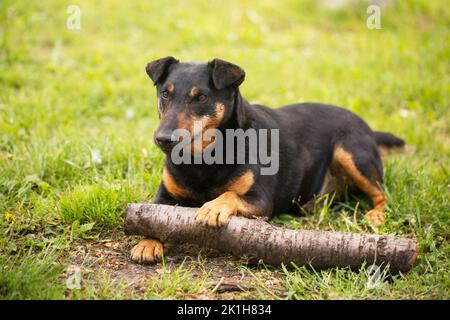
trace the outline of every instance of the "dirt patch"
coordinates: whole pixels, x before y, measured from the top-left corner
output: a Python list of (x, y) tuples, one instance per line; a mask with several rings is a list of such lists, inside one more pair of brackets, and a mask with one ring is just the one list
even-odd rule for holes
[[(71, 245), (70, 265), (81, 268), (84, 277), (92, 278), (101, 273), (105, 273), (110, 279), (126, 283), (132, 290), (136, 297), (140, 297), (146, 292), (149, 281), (160, 279), (165, 272), (172, 272), (181, 266), (184, 269), (188, 269), (194, 279), (206, 278), (203, 287), (202, 294), (182, 295), (186, 299), (233, 299), (252, 298), (256, 296), (258, 285), (267, 288), (276, 295), (282, 297), (283, 288), (279, 280), (280, 271), (276, 270), (270, 272), (262, 272), (257, 268), (248, 266), (246, 261), (214, 250), (206, 249), (194, 245), (186, 244), (171, 247), (165, 259), (165, 266), (161, 263), (143, 266), (135, 263), (129, 257), (129, 253), (134, 244), (138, 241), (139, 237), (126, 237), (118, 235), (113, 235), (103, 240), (83, 241), (78, 240)], [(243, 266), (249, 267), (252, 273), (257, 274), (259, 280), (244, 270)]]

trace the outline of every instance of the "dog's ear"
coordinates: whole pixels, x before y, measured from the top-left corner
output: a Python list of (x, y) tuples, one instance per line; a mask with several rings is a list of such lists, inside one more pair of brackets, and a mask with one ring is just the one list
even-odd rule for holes
[(164, 80), (164, 79), (167, 75), (168, 68), (172, 65), (172, 64), (180, 62), (172, 56), (168, 56), (151, 62), (147, 64), (146, 69), (146, 71), (150, 78), (151, 78), (155, 85), (160, 82)]
[(226, 61), (219, 59), (215, 59), (209, 62), (212, 67), (212, 80), (214, 85), (216, 89), (220, 90), (224, 88), (232, 86), (236, 88), (244, 81), (245, 77), (245, 73), (243, 69), (236, 65)]

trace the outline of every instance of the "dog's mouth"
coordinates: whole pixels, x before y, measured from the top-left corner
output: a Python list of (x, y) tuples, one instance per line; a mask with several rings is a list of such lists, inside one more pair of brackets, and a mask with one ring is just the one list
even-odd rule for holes
[(160, 150), (162, 150), (165, 154), (169, 154), (172, 151), (173, 147), (174, 146), (166, 145), (159, 145), (157, 144)]
[(179, 142), (175, 141), (165, 141), (163, 142), (156, 139), (154, 139), (154, 141), (158, 148), (165, 153), (170, 153), (176, 144), (177, 143)]

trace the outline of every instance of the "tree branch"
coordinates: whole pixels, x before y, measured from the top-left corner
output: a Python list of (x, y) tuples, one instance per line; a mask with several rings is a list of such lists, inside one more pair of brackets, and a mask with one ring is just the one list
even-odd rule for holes
[(126, 235), (140, 235), (158, 239), (164, 243), (189, 243), (212, 248), (254, 261), (262, 260), (268, 264), (277, 265), (282, 263), (287, 264), (293, 262), (298, 266), (309, 265), (317, 269), (322, 269), (334, 267), (349, 267), (354, 270), (359, 269), (364, 263), (368, 265), (389, 266), (390, 273), (407, 272), (414, 266), (420, 247), (415, 239), (401, 238), (389, 235), (343, 233), (339, 232), (304, 230), (293, 230), (274, 226), (261, 220), (251, 219), (240, 217), (232, 217), (228, 225), (219, 229), (214, 229), (201, 225), (195, 221), (195, 213), (198, 208), (190, 208), (164, 205), (131, 203), (126, 207), (125, 231)]

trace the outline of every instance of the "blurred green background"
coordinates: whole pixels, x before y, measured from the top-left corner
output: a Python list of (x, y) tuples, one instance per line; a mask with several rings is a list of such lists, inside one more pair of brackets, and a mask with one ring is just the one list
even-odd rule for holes
[[(361, 115), (373, 128), (392, 132), (408, 141), (407, 153), (386, 159), (386, 191), (391, 199), (387, 224), (379, 231), (418, 237), (423, 249), (416, 272), (387, 289), (358, 295), (358, 286), (345, 288), (339, 285), (340, 277), (354, 277), (346, 273), (335, 275), (335, 288), (342, 297), (448, 297), (449, 181), (449, 47), (450, 11), (446, 1), (379, 0), (381, 11), (381, 29), (370, 30), (366, 25), (368, 1), (339, 0), (271, 1), (20, 1), (1, 0), (0, 5), (0, 236), (1, 260), (4, 269), (0, 278), (0, 294), (4, 297), (73, 297), (60, 284), (61, 271), (48, 262), (58, 258), (58, 268), (64, 268), (70, 261), (69, 248), (76, 239), (88, 234), (97, 239), (120, 237), (123, 209), (128, 201), (150, 201), (158, 185), (163, 158), (152, 142), (152, 134), (158, 119), (156, 111), (156, 92), (145, 72), (145, 65), (150, 61), (170, 54), (183, 61), (206, 61), (218, 57), (239, 65), (248, 73), (240, 92), (251, 102), (276, 107), (293, 102), (314, 101), (340, 105)], [(359, 218), (366, 207), (364, 200), (354, 199), (350, 202), (299, 220), (293, 217), (281, 218), (278, 222), (293, 227), (304, 227), (363, 232), (374, 232), (366, 224), (345, 218), (357, 214)], [(295, 272), (279, 276), (289, 298), (324, 298), (323, 291), (295, 286)], [(80, 30), (67, 28), (70, 4), (80, 8)], [(115, 289), (102, 294), (84, 289), (77, 298), (108, 297)], [(19, 269), (29, 277), (18, 277)], [(37, 290), (46, 282), (47, 289)], [(249, 297), (259, 297), (259, 290)], [(161, 286), (153, 294), (161, 294)], [(39, 268), (53, 272), (38, 272)]]

